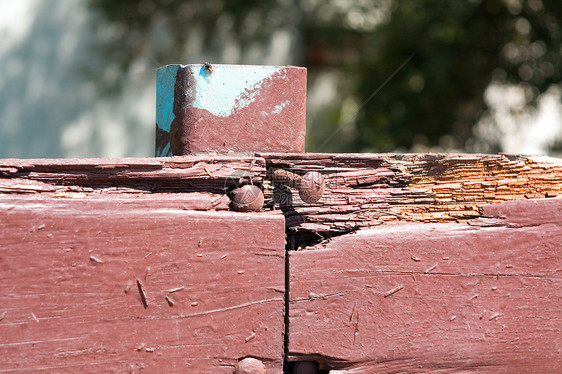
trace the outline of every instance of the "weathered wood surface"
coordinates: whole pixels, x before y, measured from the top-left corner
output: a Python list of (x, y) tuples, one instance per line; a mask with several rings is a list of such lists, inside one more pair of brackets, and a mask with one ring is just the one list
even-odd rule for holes
[(7, 194), (0, 198), (0, 372), (49, 372), (66, 373), (89, 372), (149, 372), (231, 373), (238, 359), (247, 356), (262, 357), (272, 374), (282, 372), (284, 320), (284, 249), (285, 237), (283, 215), (275, 213), (196, 212), (153, 201), (143, 208), (138, 199), (67, 199)]
[(441, 222), (474, 219), (481, 215), (481, 206), (504, 201), (534, 198), (550, 198), (562, 195), (562, 160), (540, 156), (447, 154), (303, 154), (293, 155), (271, 154), (258, 154), (266, 160), (267, 167), (279, 167), (302, 173), (311, 170), (320, 171), (326, 178), (327, 189), (324, 198), (315, 205), (305, 204), (299, 198), (297, 192), (293, 191), (293, 207), (285, 210), (288, 227), (295, 231), (316, 233), (327, 238), (335, 233), (343, 233), (366, 227), (405, 221), (428, 222)]
[[(133, 159), (0, 160), (0, 193), (39, 193), (62, 197), (106, 197), (111, 194), (133, 198), (150, 193), (149, 199), (166, 199), (166, 194), (192, 201), (202, 201), (197, 206), (212, 209), (226, 209), (228, 205), (224, 195), (230, 185), (243, 182), (264, 183), (266, 196), (270, 200), (280, 199), (277, 192), (266, 178), (266, 167), (279, 167), (301, 173), (312, 170), (320, 171), (326, 178), (327, 188), (324, 198), (317, 204), (306, 204), (301, 201), (296, 190), (292, 190), (292, 205), (283, 209), (288, 229), (300, 233), (309, 233), (311, 238), (324, 238), (362, 228), (404, 221), (439, 222), (475, 219), (481, 215), (481, 206), (504, 201), (534, 198), (551, 198), (562, 195), (562, 160), (538, 156), (501, 155), (429, 154), (258, 154), (254, 157), (193, 156)], [(278, 205), (269, 204), (265, 209), (278, 209)], [(309, 241), (305, 235), (302, 245), (307, 246)]]
[(249, 181), (251, 177), (254, 183), (261, 183), (265, 173), (265, 160), (254, 157), (201, 156), (183, 156), (181, 157), (149, 158), (129, 158), (63, 159), (0, 159), (0, 193), (37, 193), (62, 194), (66, 193), (103, 194), (113, 193), (124, 194), (186, 192), (203, 192), (222, 195), (230, 184), (236, 182)]
[(315, 246), (312, 250), (289, 251), (289, 360), (300, 360), (315, 357), (334, 373), (407, 373), (430, 372), (449, 373), (468, 372), (491, 373), (562, 373), (562, 199), (542, 199), (514, 201), (483, 207), (482, 218), (471, 222), (453, 223), (406, 223), (361, 230)]
[[(310, 251), (290, 251), (290, 360), (318, 359), (327, 365), (348, 372), (559, 371), (561, 343), (561, 232), (562, 160), (536, 156), (428, 154), (298, 154), (292, 155), (260, 154), (255, 157), (193, 156), (139, 159), (0, 160), (0, 355), (0, 372), (14, 370), (71, 372), (116, 370), (231, 372), (236, 360), (246, 355), (263, 357), (272, 372), (280, 372), (283, 350), (284, 228), (288, 229), (288, 248), (306, 248)], [(280, 190), (265, 179), (268, 167), (280, 167), (302, 174), (313, 169), (327, 176), (327, 193), (317, 205), (302, 203), (296, 190), (287, 190), (292, 198), (291, 206), (272, 204)], [(230, 214), (226, 192), (232, 185), (248, 182), (264, 185), (269, 204), (258, 214)], [(149, 305), (145, 310), (136, 279), (142, 282)], [(178, 280), (187, 288), (169, 294)]]

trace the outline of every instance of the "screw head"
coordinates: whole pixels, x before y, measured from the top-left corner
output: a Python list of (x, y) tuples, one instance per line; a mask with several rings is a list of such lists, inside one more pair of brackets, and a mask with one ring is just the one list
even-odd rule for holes
[(260, 211), (264, 203), (264, 195), (261, 189), (254, 185), (245, 185), (235, 189), (231, 193), (232, 207), (235, 211), (244, 212), (255, 212)]
[(299, 195), (302, 200), (307, 203), (315, 203), (319, 201), (322, 197), (324, 193), (325, 189), (325, 183), (324, 176), (318, 172), (312, 171), (306, 173), (301, 179), (299, 189)]
[(234, 374), (265, 374), (266, 370), (265, 366), (261, 360), (249, 357), (248, 357), (241, 360), (237, 363), (235, 367)]

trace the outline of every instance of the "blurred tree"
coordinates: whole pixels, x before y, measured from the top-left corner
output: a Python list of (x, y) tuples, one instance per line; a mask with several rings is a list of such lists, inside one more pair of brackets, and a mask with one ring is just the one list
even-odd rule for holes
[[(501, 83), (521, 83), (526, 87), (528, 102), (534, 104), (540, 93), (562, 80), (561, 61), (562, 36), (561, 31), (562, 2), (555, 0), (543, 3), (539, 0), (524, 1), (490, 0), (454, 2), (437, 0), (421, 2), (415, 1), (398, 1), (390, 21), (372, 33), (368, 34), (365, 51), (361, 56), (360, 80), (358, 80), (358, 90), (360, 98), (367, 97), (392, 69), (414, 52), (414, 57), (389, 86), (380, 92), (374, 105), (365, 105), (358, 119), (359, 135), (354, 143), (360, 147), (375, 146), (378, 150), (389, 151), (397, 144), (410, 148), (416, 140), (423, 139), (433, 146), (439, 143), (445, 133), (451, 135), (458, 148), (464, 148), (465, 143), (472, 135), (471, 129), (484, 111), (483, 93), (492, 80)], [(499, 144), (492, 144), (492, 151), (499, 151)], [(378, 133), (385, 136), (374, 136)]]
[[(92, 7), (100, 11), (111, 22), (113, 33), (106, 41), (107, 52), (112, 54), (119, 70), (128, 70), (143, 53), (148, 53), (161, 65), (185, 60), (194, 31), (199, 32), (204, 45), (218, 45), (225, 34), (231, 36), (240, 52), (232, 63), (255, 63), (245, 51), (266, 42), (276, 28), (291, 28), (301, 50), (295, 49), (293, 63), (302, 64), (309, 69), (309, 77), (322, 79), (321, 71), (338, 71), (340, 77), (337, 91), (340, 98), (333, 104), (329, 113), (319, 117), (325, 129), (308, 144), (309, 151), (391, 151), (397, 149), (411, 149), (414, 144), (419, 144), (471, 150), (472, 128), (485, 111), (484, 92), (491, 82), (523, 85), (529, 105), (535, 104), (541, 93), (562, 80), (562, 3), (558, 0), (472, 0), (468, 1), (432, 0), (425, 1), (407, 0), (280, 0), (268, 2), (253, 0), (220, 0), (116, 1), (90, 0)], [(166, 30), (166, 42), (151, 46), (150, 40), (157, 31)], [(496, 139), (490, 139), (488, 151), (501, 151)], [(343, 131), (349, 126), (354, 131)], [(108, 85), (116, 83), (109, 79)]]

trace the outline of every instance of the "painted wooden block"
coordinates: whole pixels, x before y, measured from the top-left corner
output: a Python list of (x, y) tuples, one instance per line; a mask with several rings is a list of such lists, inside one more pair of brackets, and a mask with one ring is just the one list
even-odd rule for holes
[(484, 207), (482, 218), (467, 223), (408, 223), (361, 230), (356, 233), (339, 237), (312, 250), (291, 251), (289, 259), (289, 336), (288, 355), (290, 360), (317, 360), (332, 373), (411, 373), (430, 372), (449, 373), (468, 372), (491, 373), (562, 373), (562, 199), (542, 199), (513, 201)]
[(157, 112), (156, 135), (156, 156), (184, 155), (211, 152), (225, 153), (280, 152), (304, 152), (306, 108), (306, 69), (301, 67), (255, 66), (196, 64), (194, 65), (168, 65), (157, 70)]
[(69, 373), (87, 372), (160, 373), (231, 373), (238, 360), (247, 356), (259, 357), (266, 365), (269, 373), (281, 373), (283, 362), (284, 306), (284, 218), (277, 213), (243, 214), (228, 212), (196, 212), (166, 203), (161, 206), (123, 203), (114, 198), (78, 199), (4, 195), (0, 202), (0, 372), (46, 372)]

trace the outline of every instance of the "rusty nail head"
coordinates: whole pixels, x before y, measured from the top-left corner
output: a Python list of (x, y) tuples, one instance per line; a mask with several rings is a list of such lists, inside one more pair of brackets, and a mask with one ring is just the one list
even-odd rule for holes
[(261, 189), (254, 185), (245, 185), (235, 189), (231, 193), (232, 207), (235, 211), (244, 212), (255, 212), (260, 211), (264, 203), (264, 195)]
[(325, 184), (323, 175), (318, 172), (312, 171), (305, 174), (301, 179), (299, 189), (299, 195), (304, 202), (311, 203), (315, 203), (319, 201), (322, 197), (324, 193), (325, 188)]
[(235, 366), (234, 374), (265, 374), (266, 370), (265, 366), (263, 362), (254, 358), (248, 357), (239, 361)]
[(308, 172), (303, 176), (281, 169), (272, 169), (269, 170), (274, 182), (294, 187), (298, 189), (300, 198), (307, 203), (317, 203), (323, 196), (325, 189), (325, 181), (324, 177), (321, 173), (314, 171)]

